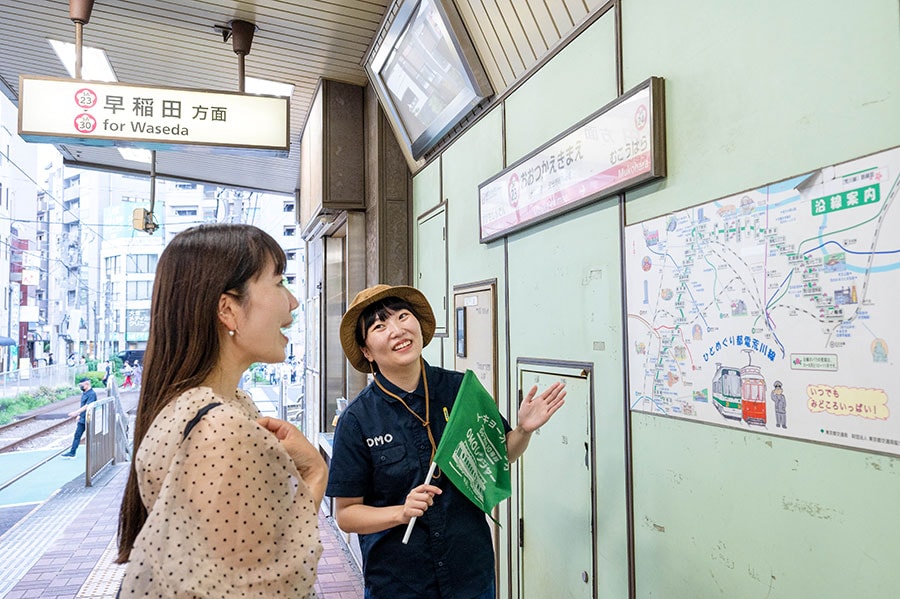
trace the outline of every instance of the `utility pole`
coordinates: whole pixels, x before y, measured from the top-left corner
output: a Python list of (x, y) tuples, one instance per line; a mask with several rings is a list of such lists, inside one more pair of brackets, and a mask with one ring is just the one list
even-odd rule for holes
[[(7, 337), (12, 338), (11, 330), (12, 312), (12, 308), (13, 286), (11, 281), (9, 287), (7, 309), (8, 314), (7, 333)], [(6, 370), (7, 372), (12, 370), (11, 365), (11, 359), (12, 346), (7, 346)]]

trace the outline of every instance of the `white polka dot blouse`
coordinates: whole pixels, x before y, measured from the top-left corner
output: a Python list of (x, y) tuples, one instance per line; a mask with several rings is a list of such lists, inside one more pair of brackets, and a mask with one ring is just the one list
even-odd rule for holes
[[(121, 597), (315, 597), (313, 589), (321, 549), (317, 524), (317, 506), (293, 462), (274, 435), (255, 423), (260, 414), (247, 394), (239, 390), (232, 399), (215, 395), (210, 388), (200, 387), (189, 390), (165, 407), (153, 422), (134, 457), (141, 497), (149, 515), (133, 547), (122, 585)], [(222, 403), (203, 415), (183, 441), (185, 427), (203, 407), (214, 402)]]

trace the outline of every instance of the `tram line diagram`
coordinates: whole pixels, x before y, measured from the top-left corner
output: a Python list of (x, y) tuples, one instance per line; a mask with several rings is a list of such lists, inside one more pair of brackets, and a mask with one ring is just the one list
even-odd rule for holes
[(900, 325), (894, 304), (900, 289), (900, 238), (890, 233), (900, 230), (900, 146), (625, 227), (626, 299), (630, 410), (664, 415), (900, 456), (900, 386), (890, 350), (900, 350)]

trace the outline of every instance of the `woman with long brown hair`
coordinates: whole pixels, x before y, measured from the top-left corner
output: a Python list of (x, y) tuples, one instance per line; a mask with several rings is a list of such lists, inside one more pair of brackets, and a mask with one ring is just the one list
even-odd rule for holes
[(254, 226), (217, 224), (194, 227), (175, 236), (160, 256), (154, 284), (149, 335), (135, 427), (134, 458), (120, 513), (118, 563), (128, 563), (120, 597), (231, 597), (312, 596), (320, 546), (316, 517), (327, 479), (327, 469), (318, 451), (292, 424), (273, 418), (262, 418), (248, 395), (237, 387), (243, 372), (254, 362), (283, 362), (287, 340), (281, 330), (291, 325), (298, 301), (283, 285), (285, 254), (272, 237)]

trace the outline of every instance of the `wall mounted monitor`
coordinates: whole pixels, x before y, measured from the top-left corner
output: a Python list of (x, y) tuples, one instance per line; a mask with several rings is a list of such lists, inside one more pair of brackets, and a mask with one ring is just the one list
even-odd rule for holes
[(491, 86), (455, 7), (450, 0), (405, 0), (390, 23), (383, 24), (387, 29), (382, 41), (369, 56), (366, 67), (369, 78), (396, 132), (415, 160), (419, 159), (480, 103), (492, 94)]

